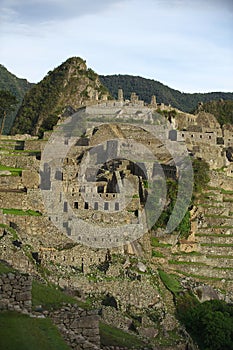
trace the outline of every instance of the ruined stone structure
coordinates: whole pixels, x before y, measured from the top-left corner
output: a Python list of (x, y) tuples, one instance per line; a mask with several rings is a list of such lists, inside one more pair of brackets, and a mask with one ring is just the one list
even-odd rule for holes
[(11, 272), (0, 274), (0, 310), (7, 310), (16, 311), (34, 317), (50, 317), (53, 322), (59, 329), (64, 339), (73, 349), (80, 350), (87, 349), (92, 350), (96, 350), (100, 349), (99, 321), (98, 310), (85, 310), (80, 308), (76, 305), (64, 305), (61, 309), (53, 311), (42, 310), (40, 311), (32, 311), (32, 296), (31, 292), (32, 288), (32, 276), (24, 274), (24, 275), (14, 271)]
[[(210, 284), (232, 291), (233, 267), (232, 263), (233, 229), (232, 205), (233, 171), (233, 163), (231, 159), (231, 149), (233, 142), (233, 134), (230, 127), (221, 127), (213, 116), (200, 112), (196, 116), (178, 111), (167, 121), (158, 113), (163, 108), (169, 111), (173, 111), (172, 107), (157, 105), (155, 96), (148, 107), (133, 93), (130, 101), (123, 100), (123, 91), (119, 91), (118, 101), (105, 101), (80, 109), (75, 115), (76, 120), (86, 120), (82, 135), (62, 136), (59, 147), (50, 138), (49, 145), (57, 150), (58, 154), (67, 151), (61, 163), (57, 163), (55, 167), (48, 163), (41, 169), (41, 153), (47, 145), (47, 139), (51, 133), (45, 133), (43, 141), (27, 136), (2, 137), (0, 141), (0, 162), (6, 169), (0, 172), (0, 258), (29, 273), (38, 273), (38, 267), (50, 270), (47, 279), (63, 287), (74, 289), (81, 289), (85, 296), (96, 295), (100, 298), (107, 292), (114, 296), (120, 311), (125, 312), (130, 308), (137, 314), (150, 307), (163, 309), (164, 305), (158, 296), (158, 286), (151, 284), (151, 272), (154, 279), (158, 265), (174, 270), (181, 276), (185, 274), (208, 279)], [(210, 186), (191, 213), (191, 234), (185, 239), (181, 239), (175, 234), (168, 234), (158, 229), (155, 234), (158, 240), (158, 246), (151, 247), (150, 235), (146, 233), (133, 242), (125, 240), (124, 244), (117, 246), (117, 237), (106, 236), (108, 240), (113, 239), (115, 243), (109, 252), (106, 248), (98, 248), (98, 243), (104, 247), (102, 233), (117, 225), (125, 228), (138, 227), (144, 223), (142, 215), (149, 192), (148, 182), (158, 180), (163, 173), (166, 179), (170, 178), (179, 180), (180, 172), (179, 160), (181, 147), (186, 147), (189, 154), (207, 161), (211, 169), (211, 177)], [(78, 230), (74, 230), (68, 217), (72, 214), (84, 222), (98, 227), (91, 237), (97, 245), (84, 244), (84, 237), (89, 237), (84, 224)], [(147, 261), (147, 270), (139, 273), (138, 268), (130, 261), (113, 260), (115, 256), (134, 257)], [(47, 197), (52, 196), (53, 190), (58, 189), (57, 206), (45, 206), (40, 184)], [(150, 321), (146, 322), (140, 334), (151, 327)], [(18, 176), (14, 176), (13, 168), (19, 169)], [(126, 199), (120, 196), (128, 191), (129, 195)], [(18, 209), (22, 215), (18, 215), (11, 210)], [(84, 173), (81, 167), (83, 163), (87, 165)]]

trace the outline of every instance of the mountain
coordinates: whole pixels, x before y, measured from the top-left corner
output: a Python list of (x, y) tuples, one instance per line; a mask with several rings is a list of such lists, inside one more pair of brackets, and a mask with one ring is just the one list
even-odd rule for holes
[(157, 101), (159, 103), (164, 103), (172, 106), (182, 111), (187, 112), (191, 112), (195, 109), (199, 102), (207, 102), (213, 100), (217, 100), (221, 99), (228, 100), (233, 100), (233, 93), (216, 92), (206, 93), (184, 93), (177, 90), (171, 88), (157, 81), (150, 79), (143, 78), (138, 76), (124, 75), (109, 75), (105, 76), (101, 75), (100, 80), (109, 90), (113, 97), (117, 97), (118, 88), (122, 88), (124, 92), (124, 97), (128, 99), (130, 96), (131, 92), (136, 92), (145, 102), (150, 103), (152, 95), (156, 95)]
[(233, 124), (233, 101), (228, 101), (220, 100), (218, 101), (212, 101), (205, 103), (201, 104), (196, 111), (197, 112), (202, 111), (213, 114), (221, 125), (226, 124)]
[(43, 131), (50, 130), (56, 124), (60, 116), (71, 114), (78, 108), (87, 104), (92, 103), (103, 98), (110, 98), (109, 92), (100, 82), (97, 74), (91, 68), (87, 68), (85, 61), (78, 57), (72, 57), (53, 70), (48, 73), (43, 80), (34, 86), (25, 96), (22, 104), (17, 114), (12, 130), (11, 134), (22, 133), (28, 133), (34, 135), (42, 135)]
[(10, 91), (17, 99), (18, 103), (14, 112), (9, 114), (6, 119), (4, 130), (4, 134), (9, 133), (18, 110), (21, 103), (26, 92), (29, 91), (34, 84), (30, 83), (25, 79), (21, 79), (17, 77), (13, 74), (8, 71), (4, 66), (0, 64), (0, 90)]

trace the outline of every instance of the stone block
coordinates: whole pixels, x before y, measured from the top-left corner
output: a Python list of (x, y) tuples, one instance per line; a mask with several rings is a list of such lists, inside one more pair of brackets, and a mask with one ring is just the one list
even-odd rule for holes
[(24, 293), (18, 293), (15, 298), (17, 302), (18, 301), (27, 301), (31, 300), (31, 293), (27, 292), (22, 292)]
[(97, 321), (98, 323), (98, 318), (94, 316), (88, 316), (83, 318), (75, 320), (71, 325), (72, 328), (95, 328), (96, 326)]
[(37, 188), (38, 188), (39, 181), (39, 177), (38, 173), (34, 171), (34, 172), (30, 170), (23, 170), (22, 173), (22, 180), (23, 186), (25, 186), (27, 188), (32, 188), (30, 189)]
[(6, 285), (5, 283), (2, 287), (3, 292), (7, 292), (11, 290), (12, 288), (12, 287), (8, 282)]

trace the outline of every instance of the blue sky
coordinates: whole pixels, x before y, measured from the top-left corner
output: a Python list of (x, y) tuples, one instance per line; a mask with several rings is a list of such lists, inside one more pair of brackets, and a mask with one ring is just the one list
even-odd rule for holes
[(227, 0), (93, 0), (0, 0), (0, 63), (17, 76), (26, 78), (32, 82), (38, 82), (45, 76), (48, 71), (54, 68), (71, 56), (79, 56), (87, 60), (87, 65), (100, 74), (128, 74), (137, 75), (157, 80), (181, 91), (188, 92), (233, 91), (233, 0)]

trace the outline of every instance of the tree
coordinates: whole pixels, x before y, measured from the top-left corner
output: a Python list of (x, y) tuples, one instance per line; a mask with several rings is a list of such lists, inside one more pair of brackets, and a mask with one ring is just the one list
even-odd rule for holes
[(192, 166), (193, 166), (194, 180), (194, 191), (195, 193), (199, 193), (204, 189), (205, 189), (210, 179), (209, 176), (209, 164), (205, 161), (202, 159), (193, 159)]
[(1, 120), (0, 135), (1, 137), (4, 128), (5, 120), (8, 114), (13, 111), (16, 107), (17, 102), (18, 102), (15, 96), (8, 91), (0, 90), (0, 116)]
[(213, 350), (211, 349), (220, 350), (224, 349), (233, 350), (233, 308), (232, 304), (228, 304), (221, 300), (210, 300), (200, 304), (193, 295), (186, 293), (179, 296), (176, 301), (178, 319), (183, 323), (187, 330), (196, 342), (201, 350)]

